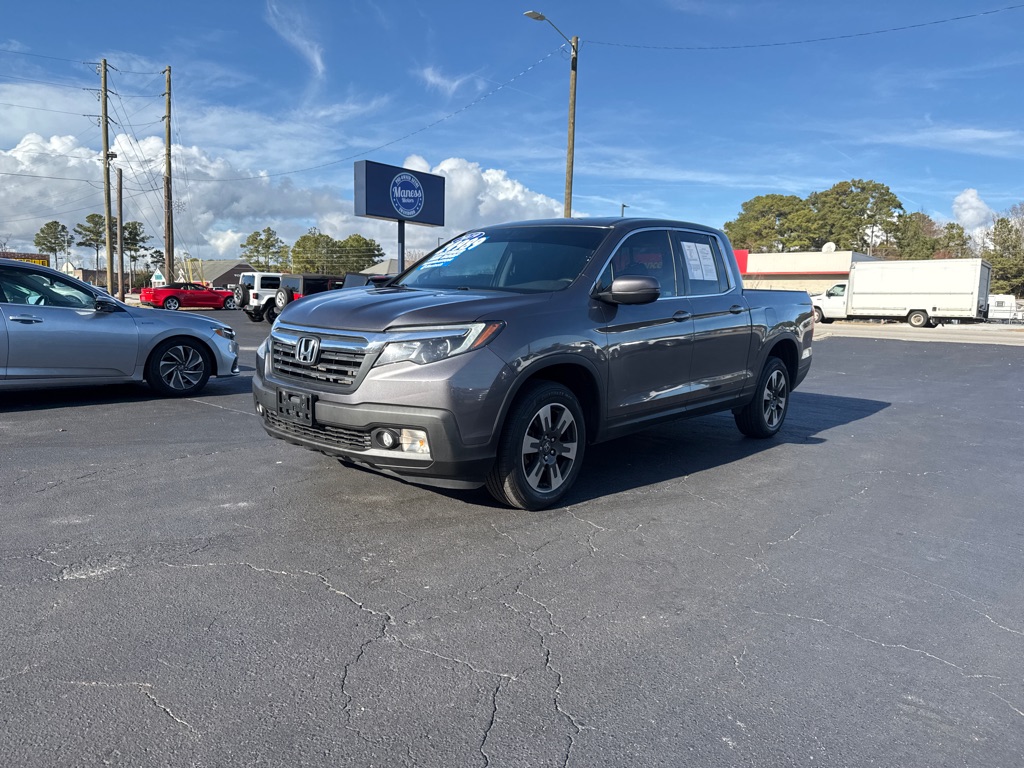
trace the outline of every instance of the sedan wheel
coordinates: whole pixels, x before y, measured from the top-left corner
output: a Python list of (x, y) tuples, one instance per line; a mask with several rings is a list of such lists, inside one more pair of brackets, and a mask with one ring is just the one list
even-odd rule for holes
[(212, 373), (212, 360), (209, 353), (197, 340), (187, 339), (171, 339), (160, 344), (151, 355), (147, 364), (146, 378), (151, 387), (162, 395), (176, 397), (190, 396), (202, 390)]
[(586, 442), (586, 430), (581, 407), (575, 395), (564, 386), (551, 382), (536, 382), (525, 389), (510, 411), (502, 437), (497, 460), (487, 480), (487, 488), (496, 499), (516, 508), (536, 510), (555, 505), (569, 491), (579, 473)]
[(224, 301), (223, 308), (226, 310), (234, 310), (238, 308), (238, 306), (235, 300), (234, 296), (230, 296)]
[(179, 300), (173, 297), (168, 297), (163, 304), (163, 308), (169, 310), (178, 310), (180, 306)]

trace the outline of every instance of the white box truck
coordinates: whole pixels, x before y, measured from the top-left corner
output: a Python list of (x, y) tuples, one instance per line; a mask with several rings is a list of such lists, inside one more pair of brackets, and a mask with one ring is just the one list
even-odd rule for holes
[(987, 318), (991, 272), (991, 265), (982, 259), (954, 259), (852, 262), (848, 280), (838, 282), (822, 293), (811, 296), (816, 321), (827, 323), (837, 319), (864, 320), (902, 320), (915, 327), (930, 327), (953, 320), (961, 322), (982, 322)]

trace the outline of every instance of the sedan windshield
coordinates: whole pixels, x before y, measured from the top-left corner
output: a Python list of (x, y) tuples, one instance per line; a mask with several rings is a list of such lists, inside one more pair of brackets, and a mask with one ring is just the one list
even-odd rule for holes
[(610, 230), (604, 228), (573, 226), (537, 226), (498, 228), (468, 232), (452, 240), (411, 267), (391, 284), (414, 288), (489, 289), (516, 292), (546, 292), (563, 290), (577, 278)]

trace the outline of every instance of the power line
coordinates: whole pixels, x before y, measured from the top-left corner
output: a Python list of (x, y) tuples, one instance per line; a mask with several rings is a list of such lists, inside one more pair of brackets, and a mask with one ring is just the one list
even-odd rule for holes
[(50, 85), (59, 87), (70, 88), (81, 90), (91, 90), (80, 85), (72, 85), (68, 84), (22, 77), (12, 75), (0, 74), (0, 78), (3, 78), (33, 83)]
[[(141, 154), (139, 150), (139, 139), (137, 133), (131, 121), (131, 117), (145, 109), (148, 105), (144, 105), (130, 115), (128, 114), (121, 96), (117, 95), (116, 102), (111, 105), (116, 112), (120, 106), (120, 112), (127, 127), (128, 137), (128, 147), (141, 166), (142, 174), (147, 182), (153, 186), (153, 188), (141, 190), (145, 193), (155, 192), (156, 182), (150, 160)], [(151, 222), (144, 208), (140, 208), (140, 214), (152, 231), (156, 232), (157, 228)], [(132, 164), (131, 158), (126, 153), (124, 160), (137, 179), (141, 175)], [(160, 205), (153, 205), (150, 199), (150, 207), (159, 211)]]
[(17, 51), (9, 49), (4, 49), (0, 48), (0, 53), (4, 53), (16, 55), (28, 56), (72, 63), (81, 64), (88, 66), (94, 65), (96, 62), (89, 62), (82, 60), (69, 59), (21, 51)]
[(36, 107), (25, 105), (0, 102), (0, 106), (5, 106), (19, 108), (63, 114), (85, 116), (78, 112), (73, 112), (58, 110)]
[(735, 50), (793, 46), (852, 39), (898, 32), (956, 22), (1024, 8), (1024, 3), (1001, 8), (937, 20), (870, 31), (808, 39), (767, 43), (759, 43), (707, 46), (673, 46), (634, 44), (586, 40), (588, 44), (653, 50), (698, 51)]

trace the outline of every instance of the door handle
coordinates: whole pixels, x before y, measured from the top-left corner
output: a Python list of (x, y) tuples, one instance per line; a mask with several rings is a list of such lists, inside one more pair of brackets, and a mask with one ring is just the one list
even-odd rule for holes
[(672, 318), (674, 321), (681, 322), (688, 320), (692, 318), (692, 314), (688, 311), (684, 310), (679, 310), (673, 314)]
[(34, 324), (43, 322), (43, 318), (29, 315), (15, 315), (8, 318), (13, 322), (18, 322), (24, 324)]
[(740, 314), (747, 310), (744, 306), (736, 304), (737, 305), (733, 305), (729, 308), (729, 312), (733, 314)]

